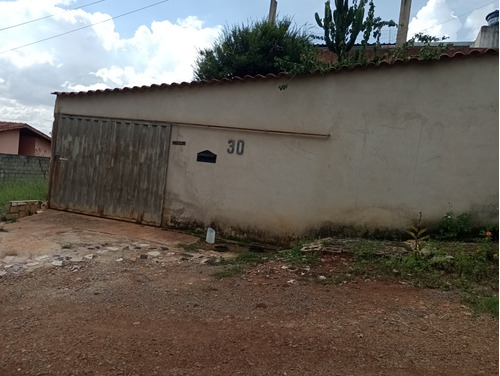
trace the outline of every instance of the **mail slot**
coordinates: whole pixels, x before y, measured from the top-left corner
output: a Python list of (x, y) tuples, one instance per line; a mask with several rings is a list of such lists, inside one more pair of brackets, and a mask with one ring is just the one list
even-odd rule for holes
[(208, 150), (206, 150), (199, 152), (197, 155), (197, 162), (213, 163), (217, 163), (216, 162), (217, 155)]

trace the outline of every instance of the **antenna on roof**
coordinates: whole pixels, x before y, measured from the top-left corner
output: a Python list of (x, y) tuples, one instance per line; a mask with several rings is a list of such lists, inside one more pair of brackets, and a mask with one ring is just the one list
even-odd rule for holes
[(277, 5), (277, 0), (271, 0), (270, 3), (270, 8), (269, 13), (268, 22), (272, 24), (275, 24), (276, 19)]

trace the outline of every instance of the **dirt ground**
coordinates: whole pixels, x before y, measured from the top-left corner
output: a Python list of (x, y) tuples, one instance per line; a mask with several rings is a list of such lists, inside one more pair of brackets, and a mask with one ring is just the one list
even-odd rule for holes
[[(498, 320), (486, 315), (477, 316), (452, 294), (371, 280), (355, 280), (340, 285), (326, 284), (320, 280), (350, 259), (345, 253), (325, 254), (320, 265), (311, 269), (292, 269), (282, 261), (273, 260), (247, 269), (243, 275), (219, 280), (211, 275), (222, 268), (207, 261), (222, 256), (210, 247), (194, 252), (186, 246), (199, 241), (194, 236), (138, 225), (49, 210), (40, 214), (0, 226), (3, 230), (0, 234), (0, 375), (343, 375), (498, 375)], [(225, 258), (244, 250), (231, 244)]]

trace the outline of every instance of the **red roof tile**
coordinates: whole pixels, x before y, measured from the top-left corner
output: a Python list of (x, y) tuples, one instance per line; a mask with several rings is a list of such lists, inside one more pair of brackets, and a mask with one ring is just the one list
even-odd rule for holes
[(19, 129), (26, 129), (45, 139), (50, 142), (51, 138), (38, 130), (25, 123), (9, 122), (4, 122), (0, 121), (0, 132), (5, 131), (7, 131)]
[[(165, 84), (155, 84), (148, 86), (139, 86), (110, 89), (73, 92), (52, 92), (58, 96), (78, 96), (90, 94), (100, 94), (116, 92), (138, 92), (152, 89), (165, 88), (175, 88), (192, 87), (221, 84), (233, 82), (240, 82), (266, 80), (288, 77), (286, 73), (273, 74), (249, 76), (229, 78), (205, 80), (197, 81)], [(466, 57), (474, 57), (486, 55), (498, 55), (499, 49), (460, 47), (458, 48), (452, 48), (444, 53), (439, 57), (438, 61), (448, 61), (454, 59)], [(342, 66), (331, 70), (332, 73), (336, 72), (349, 71), (361, 69), (380, 67), (385, 67), (403, 64), (418, 63), (423, 62), (415, 56), (407, 60), (398, 59), (391, 61), (384, 61), (377, 63), (360, 64), (352, 66)]]

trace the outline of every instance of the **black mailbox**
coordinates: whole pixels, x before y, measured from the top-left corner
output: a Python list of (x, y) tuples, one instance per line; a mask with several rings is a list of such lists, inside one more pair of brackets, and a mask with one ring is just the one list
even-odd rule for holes
[(213, 163), (217, 163), (216, 162), (217, 155), (208, 150), (206, 150), (199, 152), (197, 155), (197, 162)]

